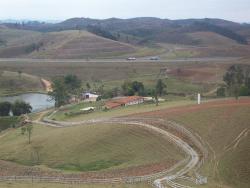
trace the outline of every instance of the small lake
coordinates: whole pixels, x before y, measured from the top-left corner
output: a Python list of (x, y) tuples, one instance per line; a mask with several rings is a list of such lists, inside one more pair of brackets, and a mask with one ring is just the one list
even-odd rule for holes
[(20, 100), (24, 101), (32, 106), (32, 112), (39, 112), (45, 110), (49, 108), (54, 107), (55, 101), (51, 99), (49, 95), (36, 93), (26, 93), (28, 94), (23, 94), (15, 96), (0, 97), (0, 101), (5, 101), (12, 102), (12, 103), (16, 101), (16, 100)]

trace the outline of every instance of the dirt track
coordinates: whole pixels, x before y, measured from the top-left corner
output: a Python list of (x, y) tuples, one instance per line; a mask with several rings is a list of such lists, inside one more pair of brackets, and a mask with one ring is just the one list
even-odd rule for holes
[[(36, 121), (33, 123), (39, 123), (44, 125), (49, 126), (60, 128), (72, 126), (82, 126), (91, 124), (110, 123), (115, 123), (131, 125), (137, 125), (155, 132), (164, 136), (171, 142), (179, 147), (186, 153), (188, 157), (187, 158), (188, 162), (182, 169), (177, 172), (173, 173), (179, 165), (174, 168), (170, 170), (166, 170), (157, 174), (153, 174), (145, 176), (137, 177), (126, 177), (127, 181), (133, 181), (137, 179), (141, 181), (156, 179), (154, 182), (154, 186), (158, 188), (162, 188), (163, 186), (163, 182), (172, 183), (176, 178), (180, 178), (181, 177), (190, 171), (195, 168), (199, 161), (199, 154), (187, 143), (183, 140), (177, 136), (158, 127), (154, 126), (154, 121), (160, 121), (158, 120), (160, 119), (156, 120), (151, 119), (151, 123), (148, 123), (144, 121), (145, 120), (140, 118), (138, 119), (120, 118), (104, 119), (100, 119), (92, 120), (77, 122), (59, 122), (50, 120), (45, 118), (45, 121), (41, 122)], [(171, 122), (166, 122), (167, 124), (171, 124)]]
[[(186, 140), (183, 140), (183, 138), (171, 133), (164, 129), (161, 129), (161, 127), (155, 125), (161, 121), (160, 117), (167, 117), (168, 115), (179, 114), (187, 113), (191, 111), (197, 111), (210, 108), (216, 107), (227, 106), (250, 105), (250, 98), (244, 98), (239, 100), (232, 99), (228, 100), (212, 101), (214, 102), (205, 103), (201, 105), (195, 105), (183, 107), (178, 107), (159, 111), (151, 112), (136, 114), (132, 117), (117, 118), (107, 119), (98, 119), (79, 122), (58, 122), (47, 119), (43, 121), (36, 121), (33, 123), (39, 123), (47, 126), (51, 126), (59, 128), (67, 127), (72, 126), (81, 126), (94, 124), (109, 123), (116, 123), (137, 125), (156, 132), (164, 136), (183, 150), (187, 155), (186, 161), (182, 161), (176, 165), (172, 168), (163, 171), (159, 173), (142, 176), (123, 177), (119, 179), (119, 182), (137, 182), (143, 181), (154, 180), (154, 185), (158, 188), (162, 188), (165, 186), (162, 184), (167, 183), (171, 187), (188, 187), (174, 182), (175, 179), (180, 178), (186, 178), (182, 177), (189, 172), (194, 173), (201, 160), (198, 152), (196, 149), (198, 148), (192, 148)], [(113, 182), (114, 179), (106, 179), (100, 180), (97, 181), (109, 182)], [(167, 127), (173, 122), (165, 122)], [(83, 181), (84, 184), (84, 179), (77, 179), (77, 181)], [(202, 144), (198, 143), (201, 147), (197, 147), (201, 149)], [(171, 125), (175, 127), (175, 124)]]

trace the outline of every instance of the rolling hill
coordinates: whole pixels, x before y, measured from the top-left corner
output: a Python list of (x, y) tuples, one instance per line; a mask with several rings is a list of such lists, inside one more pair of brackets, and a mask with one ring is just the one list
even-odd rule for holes
[(11, 95), (13, 95), (21, 93), (33, 92), (44, 91), (44, 88), (39, 77), (24, 73), (20, 72), (0, 71), (0, 86), (1, 84), (0, 91), (0, 96)]
[(43, 33), (25, 30), (12, 29), (4, 27), (0, 27), (0, 57), (5, 58), (17, 57), (34, 58), (47, 58), (51, 59), (56, 58), (62, 59), (93, 58), (93, 57), (98, 58), (112, 57), (135, 53), (140, 50), (140, 48), (124, 43), (105, 38), (85, 31), (67, 31), (55, 32)]
[(201, 174), (208, 177), (208, 184), (203, 186), (209, 188), (217, 188), (221, 187), (236, 188), (245, 188), (249, 187), (250, 179), (249, 180), (250, 166), (249, 159), (250, 153), (250, 149), (249, 145), (250, 137), (249, 133), (250, 127), (249, 123), (250, 119), (249, 113), (250, 113), (250, 98), (243, 98), (239, 100), (234, 99), (217, 101), (202, 104), (201, 106), (196, 105), (184, 107), (180, 107), (152, 112), (137, 115), (137, 116), (146, 117), (162, 118), (175, 121), (187, 128), (200, 138), (203, 142), (208, 150), (208, 158), (203, 167), (199, 170)]
[(63, 31), (61, 32), (56, 32), (48, 33), (42, 38), (43, 45), (40, 50), (32, 52), (28, 57), (43, 58), (60, 58), (58, 59), (81, 58), (106, 57), (117, 56), (135, 52), (136, 48), (131, 45), (115, 41), (98, 36), (90, 33), (86, 31)]
[[(9, 23), (0, 25), (0, 57), (57, 58), (65, 59), (68, 58), (106, 58), (132, 56), (143, 56), (160, 55), (166, 51), (159, 43), (166, 45), (173, 45), (185, 46), (185, 49), (180, 50), (172, 49), (170, 50), (182, 55), (172, 55), (172, 57), (200, 57), (223, 56), (247, 56), (250, 51), (250, 45), (247, 44), (250, 39), (250, 24), (241, 24), (229, 21), (218, 19), (198, 19), (172, 20), (146, 17), (142, 18), (123, 19), (113, 18), (101, 20), (86, 18), (72, 18), (59, 23), (52, 24), (50, 23), (28, 22), (24, 24), (17, 24)], [(145, 53), (141, 53), (145, 47), (152, 48), (150, 52)], [(211, 47), (208, 49), (203, 49), (203, 47)]]
[[(74, 174), (74, 177), (118, 177), (138, 175), (144, 175), (163, 170), (171, 166), (184, 157), (180, 151), (165, 138), (149, 130), (131, 125), (132, 126), (126, 126), (118, 124), (103, 124), (99, 125), (79, 126), (59, 129), (36, 125), (34, 127), (31, 144), (27, 144), (27, 135), (22, 135), (20, 129), (14, 130), (10, 132), (6, 136), (0, 137), (1, 145), (0, 166), (9, 166), (9, 168), (2, 168), (0, 174), (24, 175), (28, 173), (33, 166), (36, 172), (37, 164), (42, 168), (37, 172), (42, 175), (49, 173), (60, 176), (62, 174), (69, 177)], [(5, 163), (1, 160), (9, 161), (11, 164)], [(54, 171), (59, 169), (64, 171)]]

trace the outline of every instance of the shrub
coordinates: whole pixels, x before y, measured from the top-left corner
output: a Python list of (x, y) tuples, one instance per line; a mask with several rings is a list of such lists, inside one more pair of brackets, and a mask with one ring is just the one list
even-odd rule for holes
[(217, 97), (225, 97), (226, 95), (226, 89), (223, 87), (219, 87), (221, 88), (218, 88), (216, 93), (217, 95)]
[(19, 116), (23, 114), (26, 114), (31, 112), (32, 108), (30, 105), (31, 104), (26, 103), (23, 101), (16, 101), (12, 106), (11, 108), (14, 116)]
[(9, 102), (1, 102), (0, 105), (0, 116), (9, 116), (10, 111), (11, 109), (11, 103)]
[(243, 86), (240, 88), (239, 95), (242, 96), (249, 96), (250, 94), (250, 90), (247, 88), (249, 87)]

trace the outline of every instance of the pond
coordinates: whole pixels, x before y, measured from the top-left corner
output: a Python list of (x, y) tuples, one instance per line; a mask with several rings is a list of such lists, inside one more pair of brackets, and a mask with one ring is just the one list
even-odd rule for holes
[(16, 100), (20, 100), (24, 101), (32, 106), (32, 112), (39, 112), (45, 110), (54, 106), (55, 102), (55, 101), (50, 99), (50, 96), (46, 94), (33, 93), (29, 93), (27, 94), (23, 94), (15, 96), (0, 97), (0, 101), (5, 101), (12, 102), (12, 103), (16, 101)]

